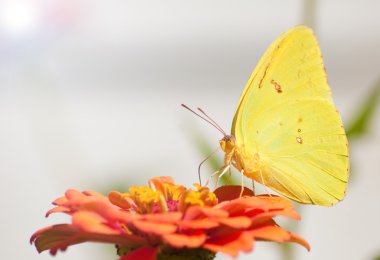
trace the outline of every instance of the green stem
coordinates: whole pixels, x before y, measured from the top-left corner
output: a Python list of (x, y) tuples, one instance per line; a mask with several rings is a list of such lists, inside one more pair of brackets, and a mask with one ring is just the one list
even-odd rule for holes
[(317, 0), (305, 0), (303, 1), (302, 18), (302, 24), (306, 25), (314, 29), (315, 31), (316, 19), (316, 14), (317, 4)]

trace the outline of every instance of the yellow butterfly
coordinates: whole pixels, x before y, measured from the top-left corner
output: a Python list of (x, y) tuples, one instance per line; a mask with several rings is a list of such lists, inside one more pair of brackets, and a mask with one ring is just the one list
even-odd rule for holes
[(233, 119), (231, 135), (226, 135), (220, 141), (220, 146), (225, 153), (224, 166), (218, 173), (226, 172), (232, 165), (246, 176), (293, 200), (303, 203), (330, 206), (343, 199), (347, 185), (349, 168), (348, 149), (347, 139), (340, 116), (335, 107), (332, 98), (319, 46), (312, 30), (304, 26), (298, 26), (289, 30), (272, 43), (255, 68), (242, 94)]

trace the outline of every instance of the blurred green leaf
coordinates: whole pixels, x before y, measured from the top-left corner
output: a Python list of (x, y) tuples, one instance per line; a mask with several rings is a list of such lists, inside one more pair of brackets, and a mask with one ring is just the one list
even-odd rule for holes
[(349, 139), (360, 137), (364, 135), (368, 132), (369, 125), (374, 117), (375, 112), (380, 100), (380, 79), (374, 87), (372, 91), (366, 98), (356, 111), (357, 112), (352, 118), (347, 127), (346, 132)]
[(302, 13), (302, 18), (301, 23), (308, 26), (314, 30), (317, 28), (315, 28), (316, 22), (316, 18), (317, 12), (316, 14), (317, 6), (317, 0), (304, 0), (302, 4), (302, 10), (301, 15)]

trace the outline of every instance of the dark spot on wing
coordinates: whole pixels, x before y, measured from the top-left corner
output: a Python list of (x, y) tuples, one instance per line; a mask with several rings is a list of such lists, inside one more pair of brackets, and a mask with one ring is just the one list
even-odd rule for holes
[(274, 80), (272, 78), (271, 83), (272, 84), (273, 84), (275, 89), (277, 92), (278, 93), (282, 93), (282, 89), (281, 85)]

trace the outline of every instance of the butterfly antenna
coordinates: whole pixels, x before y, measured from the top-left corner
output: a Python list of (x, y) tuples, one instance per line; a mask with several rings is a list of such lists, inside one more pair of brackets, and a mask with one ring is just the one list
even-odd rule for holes
[(227, 135), (220, 125), (214, 120), (204, 112), (201, 108), (197, 107), (198, 110), (208, 119), (212, 122), (213, 122), (214, 125), (217, 126), (218, 129), (225, 135)]
[(181, 104), (181, 106), (185, 108), (196, 115), (201, 118), (207, 122), (219, 131), (224, 135), (226, 135), (226, 134), (220, 126), (213, 120), (207, 116), (204, 112), (200, 110), (206, 117), (205, 117), (191, 109), (187, 106), (185, 104)]
[(214, 151), (207, 156), (199, 165), (198, 168), (198, 172), (199, 182), (200, 186), (202, 186), (201, 179), (201, 174), (200, 172), (202, 164), (205, 162), (217, 152), (220, 147), (217, 147)]

